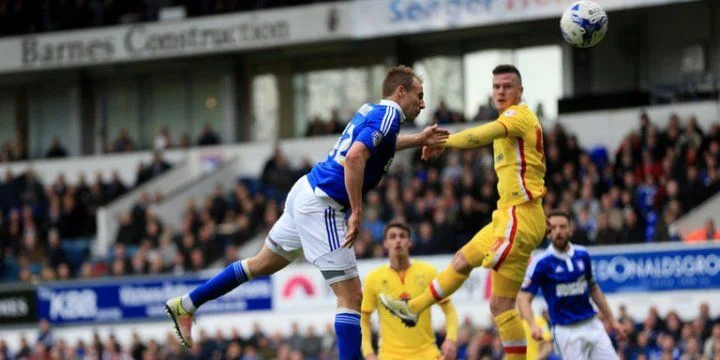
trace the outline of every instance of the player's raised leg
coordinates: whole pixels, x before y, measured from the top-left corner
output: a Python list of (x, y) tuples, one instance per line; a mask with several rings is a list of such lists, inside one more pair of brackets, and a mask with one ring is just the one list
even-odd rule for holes
[(165, 310), (174, 322), (175, 333), (182, 344), (189, 349), (193, 346), (192, 331), (193, 316), (197, 309), (205, 303), (220, 297), (255, 277), (269, 275), (282, 269), (297, 258), (302, 244), (293, 217), (293, 212), (298, 195), (307, 187), (306, 182), (298, 181), (293, 187), (287, 197), (284, 212), (271, 229), (263, 247), (258, 254), (251, 258), (234, 262), (219, 273), (187, 294), (166, 301)]
[(260, 252), (252, 258), (236, 261), (229, 265), (219, 273), (187, 294), (166, 301), (165, 310), (174, 322), (176, 335), (182, 344), (189, 349), (193, 346), (192, 331), (193, 316), (197, 309), (205, 303), (218, 298), (257, 276), (261, 276), (273, 274), (288, 265), (290, 261), (274, 252), (264, 245)]
[(492, 235), (492, 224), (489, 224), (476, 234), (471, 241), (455, 254), (451, 262), (430, 284), (422, 294), (406, 302), (400, 299), (394, 299), (382, 293), (380, 299), (383, 304), (390, 312), (399, 317), (409, 326), (414, 326), (419, 313), (436, 303), (452, 295), (467, 279), (473, 268), (480, 265), (489, 246), (489, 240)]

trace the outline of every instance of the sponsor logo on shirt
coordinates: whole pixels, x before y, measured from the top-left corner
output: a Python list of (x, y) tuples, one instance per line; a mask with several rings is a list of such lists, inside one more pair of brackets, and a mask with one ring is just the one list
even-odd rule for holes
[(556, 297), (564, 297), (582, 295), (587, 291), (588, 287), (587, 281), (585, 277), (581, 277), (581, 278), (574, 282), (570, 283), (565, 283), (556, 285)]

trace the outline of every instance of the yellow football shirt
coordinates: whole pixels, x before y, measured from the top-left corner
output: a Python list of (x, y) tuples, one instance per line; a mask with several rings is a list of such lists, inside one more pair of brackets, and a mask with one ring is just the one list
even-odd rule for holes
[[(525, 331), (527, 339), (527, 360), (536, 360), (538, 357), (539, 346), (539, 342), (533, 339), (531, 335), (530, 327), (526, 320), (522, 320), (523, 326)], [(536, 315), (535, 320), (536, 324), (542, 329), (542, 335), (543, 341), (552, 341), (552, 336), (547, 322), (541, 315)]]
[(380, 322), (378, 360), (407, 360), (409, 355), (414, 360), (436, 359), (442, 355), (436, 344), (436, 340), (431, 323), (431, 311), (427, 310), (421, 313), (416, 326), (409, 328), (404, 325), (399, 318), (392, 315), (378, 300), (379, 294), (387, 294), (395, 298), (409, 299), (420, 295), (438, 274), (437, 270), (429, 264), (419, 261), (413, 261), (410, 267), (401, 274), (392, 269), (389, 265), (380, 266), (369, 273), (365, 279), (363, 286), (363, 299), (361, 309), (363, 313), (371, 313), (377, 310)]
[(493, 145), (495, 159), (494, 165), (498, 178), (498, 192), (500, 196), (497, 207), (501, 209), (522, 204), (544, 196), (546, 191), (544, 180), (546, 169), (543, 144), (543, 131), (537, 116), (524, 104), (512, 105), (502, 113), (497, 120), (505, 129), (505, 137), (494, 140)]

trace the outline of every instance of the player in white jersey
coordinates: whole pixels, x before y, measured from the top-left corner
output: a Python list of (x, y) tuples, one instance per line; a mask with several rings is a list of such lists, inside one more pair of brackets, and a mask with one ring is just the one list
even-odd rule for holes
[(413, 121), (425, 106), (422, 82), (419, 76), (406, 66), (396, 66), (389, 70), (383, 83), (382, 99), (378, 104), (364, 104), (351, 120), (326, 160), (315, 165), (311, 172), (296, 182), (287, 196), (284, 213), (273, 226), (260, 252), (251, 258), (235, 262), (188, 294), (167, 301), (166, 310), (174, 322), (176, 333), (182, 344), (189, 348), (193, 345), (191, 330), (194, 312), (203, 304), (221, 296), (255, 277), (273, 274), (282, 269), (297, 258), (302, 251), (308, 261), (318, 267), (338, 299), (338, 310), (334, 320), (340, 360), (355, 360), (361, 357), (361, 339), (360, 312), (362, 293), (355, 256), (352, 245), (358, 234), (362, 215), (362, 195), (377, 185), (391, 165), (395, 151), (424, 145), (443, 144), (449, 132), (433, 125), (416, 134), (400, 135), (400, 123), (406, 120)]
[(610, 322), (621, 338), (625, 336), (625, 330), (614, 316), (592, 272), (590, 256), (584, 247), (571, 244), (569, 240), (572, 234), (572, 228), (569, 215), (561, 211), (553, 211), (548, 216), (550, 227), (550, 237), (552, 244), (543, 252), (533, 257), (517, 301), (522, 316), (529, 324), (532, 337), (537, 340), (543, 339), (541, 329), (535, 322), (531, 302), (540, 289), (548, 305), (556, 351), (563, 360), (612, 360), (618, 358), (610, 339), (590, 302), (591, 298), (597, 306), (603, 317)]

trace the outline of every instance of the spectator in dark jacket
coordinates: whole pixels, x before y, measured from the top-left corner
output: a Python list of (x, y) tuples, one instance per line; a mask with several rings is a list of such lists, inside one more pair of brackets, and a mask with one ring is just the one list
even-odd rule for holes
[(66, 150), (60, 143), (59, 139), (55, 136), (53, 139), (50, 147), (46, 153), (45, 157), (48, 158), (62, 158), (67, 156), (68, 155)]
[(220, 140), (210, 124), (205, 124), (202, 134), (198, 141), (198, 145), (201, 146), (215, 145), (220, 144)]

